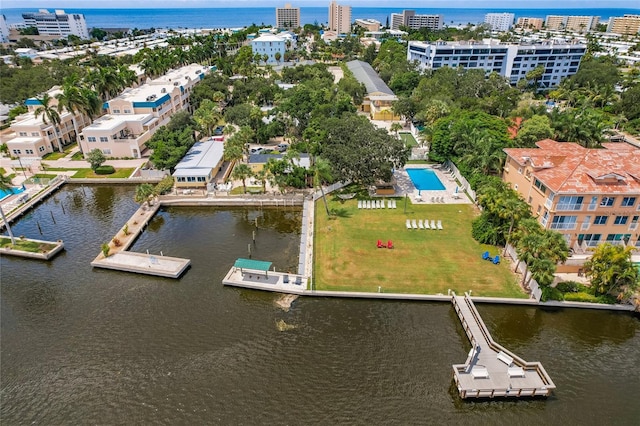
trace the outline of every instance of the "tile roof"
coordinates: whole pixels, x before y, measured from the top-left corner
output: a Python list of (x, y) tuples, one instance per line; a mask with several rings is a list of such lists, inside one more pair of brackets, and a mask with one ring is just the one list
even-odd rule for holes
[(640, 149), (624, 143), (603, 143), (603, 149), (588, 149), (572, 142), (557, 142), (550, 139), (546, 139), (535, 143), (539, 148), (508, 148), (504, 149), (507, 155), (520, 165), (525, 166), (528, 162), (533, 168), (533, 176), (555, 193), (617, 193), (624, 194), (631, 193), (640, 194)]

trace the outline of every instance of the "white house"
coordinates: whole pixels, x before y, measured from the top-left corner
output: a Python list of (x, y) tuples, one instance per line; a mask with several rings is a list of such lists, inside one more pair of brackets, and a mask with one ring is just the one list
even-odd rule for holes
[(283, 60), (286, 47), (286, 42), (285, 38), (279, 36), (268, 34), (264, 34), (251, 41), (251, 45), (253, 54), (267, 55), (268, 58), (266, 62), (269, 64), (276, 64)]

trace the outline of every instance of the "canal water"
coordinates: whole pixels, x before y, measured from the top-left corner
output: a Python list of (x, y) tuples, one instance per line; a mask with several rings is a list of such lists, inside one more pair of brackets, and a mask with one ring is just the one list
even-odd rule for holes
[[(278, 270), (296, 269), (301, 212), (290, 209), (256, 210), (249, 209), (171, 208), (160, 212), (136, 243), (132, 250), (190, 258), (193, 265), (179, 281), (90, 268), (102, 244), (113, 236), (136, 209), (133, 187), (66, 186), (14, 225), (14, 234), (39, 237), (38, 224), (45, 239), (64, 239), (67, 249), (50, 263), (5, 257), (0, 260), (1, 273), (0, 418), (5, 425), (24, 424), (427, 424), (638, 424), (640, 413), (640, 321), (630, 314), (577, 310), (546, 310), (519, 306), (477, 305), (495, 339), (525, 359), (542, 361), (558, 388), (549, 400), (461, 402), (452, 386), (452, 363), (463, 363), (470, 347), (450, 304), (310, 298), (299, 298), (287, 313), (276, 306), (277, 294), (223, 287), (220, 281), (237, 257), (245, 257), (251, 243), (253, 258), (273, 261)], [(280, 332), (275, 323), (281, 319), (294, 328)], [(255, 245), (251, 242), (256, 218), (258, 222)]]

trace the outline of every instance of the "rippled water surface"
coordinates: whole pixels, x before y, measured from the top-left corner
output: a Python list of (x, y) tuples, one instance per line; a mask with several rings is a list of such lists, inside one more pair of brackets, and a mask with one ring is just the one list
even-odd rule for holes
[[(67, 186), (14, 225), (14, 234), (30, 236), (46, 239), (64, 239), (67, 250), (49, 263), (5, 257), (1, 258), (1, 398), (0, 417), (2, 424), (417, 424), (638, 424), (640, 384), (640, 320), (628, 314), (488, 305), (477, 306), (495, 339), (527, 360), (541, 360), (559, 389), (549, 400), (461, 402), (452, 387), (452, 364), (463, 362), (470, 347), (449, 304), (306, 298), (297, 299), (288, 313), (275, 306), (276, 294), (222, 287), (221, 280), (237, 257), (245, 257), (250, 243), (254, 258), (271, 260), (278, 270), (296, 269), (301, 211), (291, 210), (263, 210), (196, 208), (172, 208), (159, 212), (132, 250), (191, 258), (192, 266), (180, 280), (163, 279), (90, 268), (89, 263), (136, 209), (132, 187)], [(275, 326), (280, 319), (296, 328), (281, 333)], [(258, 222), (255, 245), (251, 242), (256, 218)]]

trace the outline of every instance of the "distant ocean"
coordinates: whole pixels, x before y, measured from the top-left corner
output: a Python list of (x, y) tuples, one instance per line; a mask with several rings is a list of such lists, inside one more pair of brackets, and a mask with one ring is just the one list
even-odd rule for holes
[[(193, 8), (175, 9), (64, 9), (68, 13), (84, 13), (88, 27), (113, 28), (189, 28), (231, 28), (247, 26), (253, 24), (275, 25), (275, 7), (267, 8)], [(608, 20), (611, 16), (622, 16), (626, 14), (640, 14), (640, 9), (614, 9), (608, 8), (594, 9), (473, 9), (453, 8), (449, 9), (437, 8), (414, 8), (418, 14), (443, 14), (446, 25), (452, 25), (483, 22), (485, 13), (496, 12), (513, 12), (517, 17), (533, 17), (544, 18), (548, 15), (591, 15), (600, 16), (602, 21)], [(352, 19), (369, 18), (376, 19), (384, 25), (391, 13), (400, 13), (404, 8), (380, 8), (352, 7)], [(302, 24), (326, 23), (328, 19), (328, 7), (301, 7), (301, 18)], [(1, 9), (9, 24), (23, 22), (21, 14), (25, 12), (37, 12), (37, 8), (23, 9)]]

